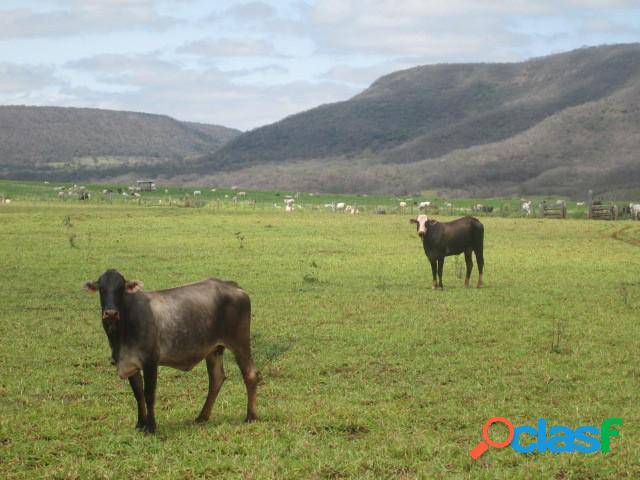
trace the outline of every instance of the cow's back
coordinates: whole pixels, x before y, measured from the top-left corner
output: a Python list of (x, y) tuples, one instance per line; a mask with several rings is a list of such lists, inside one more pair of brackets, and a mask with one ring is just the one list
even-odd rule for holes
[(213, 278), (196, 283), (165, 290), (148, 293), (149, 303), (157, 333), (157, 341), (160, 363), (178, 368), (189, 369), (203, 358), (219, 344), (223, 344), (250, 320), (250, 303), (248, 295), (237, 284)]

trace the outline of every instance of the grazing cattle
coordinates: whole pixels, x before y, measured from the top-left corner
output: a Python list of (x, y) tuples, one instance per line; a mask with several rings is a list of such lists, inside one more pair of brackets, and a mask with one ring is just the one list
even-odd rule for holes
[(90, 199), (90, 193), (84, 191), (79, 193), (79, 200), (86, 200)]
[(400, 203), (399, 201), (399, 206), (400, 210), (405, 210), (407, 206), (407, 202), (403, 201), (401, 201)]
[(479, 212), (491, 213), (493, 211), (494, 207), (492, 206), (485, 206), (481, 204), (477, 204), (472, 207), (473, 212), (474, 211)]
[(240, 192), (238, 192), (237, 196), (241, 196), (242, 197), (246, 196), (246, 192), (242, 191)]
[(527, 201), (523, 202), (521, 207), (527, 216), (530, 216), (532, 212), (532, 201), (528, 200), (530, 201)]
[(199, 190), (195, 190), (194, 192), (193, 190), (193, 195), (195, 196), (199, 196), (203, 193)]
[(431, 202), (429, 201), (423, 201), (418, 204), (419, 210), (423, 211), (428, 209), (431, 205)]
[(335, 210), (341, 211), (345, 210), (346, 206), (346, 203), (342, 202), (340, 202), (335, 204)]
[(131, 194), (133, 197), (140, 198), (141, 196), (142, 195), (136, 192), (135, 192)]
[(417, 233), (422, 239), (424, 251), (431, 265), (433, 280), (432, 289), (443, 288), (442, 279), (444, 261), (446, 256), (464, 253), (466, 266), (466, 275), (464, 285), (468, 287), (473, 265), (472, 252), (475, 252), (479, 273), (477, 287), (481, 288), (484, 263), (483, 250), (484, 227), (478, 219), (468, 216), (449, 222), (442, 223), (429, 218), (425, 215), (420, 215), (416, 218), (409, 221), (417, 225)]
[(258, 377), (251, 355), (250, 336), (251, 304), (248, 295), (235, 283), (212, 278), (180, 287), (150, 292), (142, 292), (143, 283), (139, 281), (128, 281), (116, 270), (110, 269), (103, 273), (98, 280), (85, 282), (82, 287), (89, 292), (99, 292), (102, 312), (102, 323), (112, 351), (112, 361), (117, 367), (118, 376), (129, 381), (137, 402), (138, 416), (136, 427), (154, 434), (156, 427), (154, 406), (158, 366), (167, 366), (185, 371), (190, 370), (205, 358), (209, 380), (208, 395), (196, 422), (208, 421), (212, 407), (224, 380), (223, 355), (225, 347), (232, 351), (240, 368), (247, 391), (247, 422), (256, 420), (256, 392)]
[(576, 206), (584, 206), (585, 204), (585, 202), (578, 202), (577, 201)]
[(636, 204), (630, 203), (629, 206), (630, 211), (632, 218), (636, 220), (640, 220), (640, 204)]

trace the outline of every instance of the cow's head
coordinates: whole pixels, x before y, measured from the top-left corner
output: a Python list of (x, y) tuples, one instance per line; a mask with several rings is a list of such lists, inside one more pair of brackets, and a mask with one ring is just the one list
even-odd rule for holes
[(430, 221), (427, 215), (418, 215), (417, 219), (410, 219), (409, 222), (417, 225), (417, 232), (420, 237), (426, 236), (428, 224)]
[(132, 294), (140, 290), (145, 285), (141, 282), (136, 280), (128, 281), (117, 271), (113, 269), (109, 269), (103, 273), (97, 281), (88, 281), (83, 283), (83, 288), (91, 293), (99, 292), (102, 311), (102, 318), (103, 322), (112, 322), (120, 319), (120, 313), (124, 300), (124, 295), (128, 294)]

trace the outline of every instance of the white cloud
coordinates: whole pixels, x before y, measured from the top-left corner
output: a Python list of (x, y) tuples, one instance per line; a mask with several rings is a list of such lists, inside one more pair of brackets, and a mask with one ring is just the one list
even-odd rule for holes
[(107, 0), (85, 1), (71, 1), (59, 2), (63, 8), (44, 11), (36, 11), (29, 9), (0, 10), (0, 38), (71, 36), (79, 34), (95, 34), (118, 31), (137, 30), (162, 31), (178, 23), (177, 19), (156, 14), (153, 0)]
[(279, 120), (283, 117), (321, 104), (341, 100), (358, 93), (358, 89), (333, 82), (291, 82), (275, 85), (255, 85), (235, 82), (236, 77), (252, 74), (263, 68), (281, 73), (283, 68), (273, 64), (240, 71), (224, 72), (212, 66), (203, 70), (185, 67), (160, 58), (156, 55), (137, 56), (115, 55), (101, 55), (83, 59), (67, 64), (68, 68), (94, 75), (98, 83), (111, 84), (128, 87), (121, 91), (100, 92), (94, 89), (90, 92), (71, 89), (65, 90), (69, 95), (77, 94), (79, 102), (89, 94), (97, 102), (110, 108), (136, 110), (154, 113), (164, 113), (180, 119), (220, 124), (241, 129), (249, 129)]
[(273, 54), (273, 44), (269, 41), (265, 40), (245, 39), (219, 38), (215, 39), (203, 39), (188, 43), (175, 50), (179, 53), (195, 55), (207, 57), (226, 57), (249, 56), (267, 56)]
[(63, 80), (56, 76), (55, 67), (35, 65), (23, 65), (8, 63), (0, 63), (0, 94), (14, 94), (29, 91), (39, 90), (64, 84)]

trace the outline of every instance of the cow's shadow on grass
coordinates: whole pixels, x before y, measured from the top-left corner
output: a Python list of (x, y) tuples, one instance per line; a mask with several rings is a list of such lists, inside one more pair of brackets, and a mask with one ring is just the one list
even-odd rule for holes
[(263, 335), (259, 332), (254, 332), (252, 335), (252, 355), (257, 368), (261, 370), (272, 364), (294, 346), (294, 341), (289, 339), (273, 339)]

